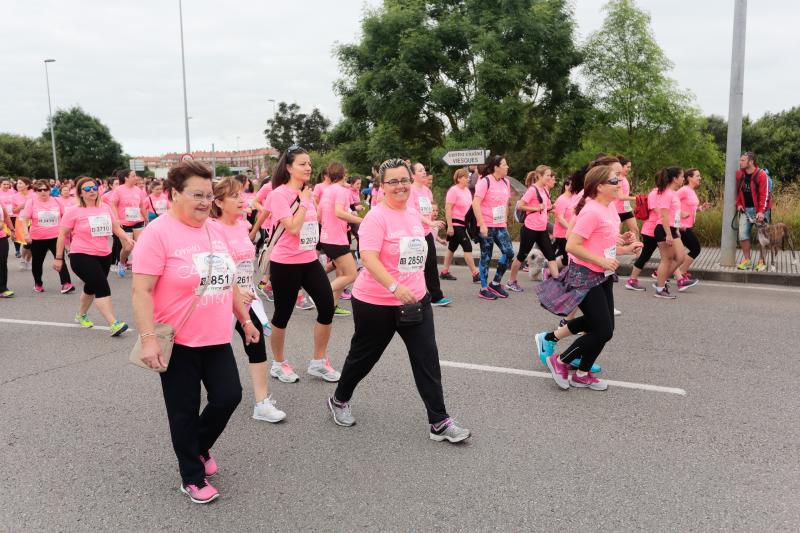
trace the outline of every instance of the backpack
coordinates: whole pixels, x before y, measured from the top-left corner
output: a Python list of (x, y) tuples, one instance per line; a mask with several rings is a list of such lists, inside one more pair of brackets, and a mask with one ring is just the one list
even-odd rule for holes
[(649, 216), (650, 208), (649, 210), (648, 196), (645, 194), (637, 194), (635, 197), (635, 201), (634, 214), (635, 218), (639, 220), (647, 220)]
[[(530, 212), (517, 208), (514, 213), (514, 217), (516, 222), (523, 224), (526, 218)], [(535, 188), (536, 194), (540, 205), (544, 204), (543, 203), (543, 199), (540, 193), (538, 188)]]

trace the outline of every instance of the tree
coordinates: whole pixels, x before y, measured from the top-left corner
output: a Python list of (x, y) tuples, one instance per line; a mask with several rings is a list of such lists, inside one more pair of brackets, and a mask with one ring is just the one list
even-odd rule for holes
[(231, 170), (229, 166), (225, 165), (217, 165), (215, 170), (216, 176), (220, 177), (223, 176), (227, 176), (231, 175)]
[[(53, 119), (60, 176), (72, 178), (82, 175), (97, 177), (107, 176), (116, 169), (127, 166), (127, 162), (124, 158), (121, 145), (114, 139), (109, 130), (100, 120), (84, 112), (79, 106), (66, 110), (59, 110), (53, 115)], [(42, 131), (42, 139), (49, 143), (50, 139), (49, 127)]]
[(46, 143), (41, 139), (5, 133), (1, 133), (0, 138), (0, 175), (15, 177), (24, 176), (36, 179), (54, 177), (52, 155), (49, 139)]
[(315, 107), (309, 115), (299, 113), (300, 108), (296, 103), (288, 104), (281, 102), (274, 117), (267, 121), (267, 127), (264, 131), (267, 140), (272, 147), (282, 152), (293, 144), (297, 144), (309, 151), (316, 151), (323, 152), (327, 150), (328, 146), (325, 138), (331, 124), (330, 120), (323, 116), (320, 111)]

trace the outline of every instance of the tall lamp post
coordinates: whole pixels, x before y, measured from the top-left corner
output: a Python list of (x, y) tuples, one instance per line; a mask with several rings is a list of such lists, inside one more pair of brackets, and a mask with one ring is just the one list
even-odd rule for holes
[(181, 47), (182, 76), (183, 82), (183, 95), (184, 103), (185, 125), (186, 153), (191, 153), (190, 145), (189, 122), (186, 85), (185, 64), (183, 29), (182, 16), (182, 5), (181, 0), (178, 0), (179, 6), (180, 33)]
[(54, 128), (52, 114), (52, 109), (49, 84), (48, 63), (55, 62), (55, 59), (45, 59), (44, 62), (46, 76), (47, 92), (48, 96), (49, 118), (53, 159), (54, 171), (54, 177), (57, 182), (59, 178), (58, 173), (56, 150)]

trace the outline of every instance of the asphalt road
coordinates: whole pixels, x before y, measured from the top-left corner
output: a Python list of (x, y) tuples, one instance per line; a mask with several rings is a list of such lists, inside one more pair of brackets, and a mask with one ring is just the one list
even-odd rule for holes
[[(55, 273), (46, 270), (44, 294), (33, 294), (30, 272), (19, 272), (12, 258), (10, 286), (18, 291), (16, 299), (0, 302), (0, 468), (0, 531), (247, 531), (252, 530), (315, 531), (727, 530), (800, 530), (800, 481), (797, 376), (791, 363), (798, 355), (798, 289), (706, 283), (668, 302), (616, 287), (617, 307), (623, 311), (614, 338), (599, 359), (607, 379), (683, 389), (686, 395), (618, 387), (603, 393), (584, 390), (560, 391), (550, 378), (444, 366), (445, 397), (450, 413), (474, 433), (463, 446), (429, 441), (423, 405), (417, 397), (403, 344), (397, 338), (354, 396), (355, 427), (335, 427), (323, 403), (335, 386), (304, 376), (297, 385), (270, 381), (271, 392), (289, 418), (278, 426), (252, 420), (252, 391), (240, 342), (234, 342), (245, 398), (214, 450), (222, 471), (214, 480), (222, 496), (210, 506), (193, 505), (181, 493), (157, 376), (126, 364), (134, 333), (112, 340), (107, 331), (3, 322), (8, 319), (71, 323), (79, 296), (57, 294)], [(520, 278), (526, 292), (496, 303), (479, 300), (465, 268), (455, 267), (456, 282), (442, 282), (454, 306), (435, 310), (441, 360), (544, 372), (533, 352), (533, 333), (553, 326), (556, 319), (538, 306), (531, 280)], [(296, 311), (289, 326), (289, 357), (301, 370), (310, 352), (314, 312)], [(330, 353), (335, 367), (341, 368), (352, 332), (352, 320), (336, 318)], [(112, 277), (112, 288), (119, 317), (130, 320), (129, 280)]]

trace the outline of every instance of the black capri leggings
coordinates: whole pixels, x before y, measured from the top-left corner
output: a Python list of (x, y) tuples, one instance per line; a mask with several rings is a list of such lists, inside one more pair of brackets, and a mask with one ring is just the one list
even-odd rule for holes
[(643, 246), (639, 256), (634, 263), (635, 267), (641, 270), (651, 258), (658, 245), (657, 241), (654, 237), (642, 234), (641, 238)]
[(464, 226), (457, 226), (453, 225), (454, 234), (447, 237), (448, 243), (448, 249), (450, 252), (454, 252), (458, 249), (459, 245), (465, 253), (470, 253), (473, 251), (471, 238), (470, 239)]
[(263, 333), (263, 327), (261, 321), (251, 307), (249, 314), (250, 319), (259, 332), (259, 342), (247, 344), (245, 341), (245, 334), (240, 322), (236, 320), (235, 328), (242, 339), (244, 350), (248, 357), (249, 363), (254, 364), (266, 362), (267, 358), (265, 341)]
[(532, 230), (524, 226), (521, 229), (520, 244), (519, 251), (517, 255), (517, 260), (523, 263), (533, 248), (534, 244), (538, 245), (544, 256), (547, 261), (555, 261), (555, 256), (547, 229), (539, 231)]
[[(54, 258), (56, 257), (56, 249), (57, 237), (50, 239), (32, 240), (30, 246), (32, 257), (32, 262), (31, 267), (34, 280), (37, 285), (42, 285), (43, 264), (48, 250), (51, 252)], [(62, 285), (72, 282), (71, 281), (69, 270), (66, 265), (62, 263), (62, 267), (59, 273), (60, 281)]]
[(317, 322), (323, 325), (328, 325), (332, 323), (334, 310), (333, 295), (329, 279), (319, 261), (315, 260), (308, 263), (296, 264), (284, 264), (270, 261), (270, 278), (274, 294), (274, 312), (271, 322), (274, 327), (285, 329), (294, 309), (299, 290), (303, 288), (313, 300), (317, 309)]
[(107, 280), (112, 260), (112, 254), (104, 256), (98, 256), (80, 253), (69, 253), (70, 265), (75, 273), (84, 283), (83, 293), (88, 295), (92, 295), (98, 298), (103, 298), (111, 295), (110, 287)]
[(682, 228), (680, 231), (682, 241), (684, 245), (688, 250), (688, 254), (692, 259), (696, 259), (699, 255), (701, 250), (701, 245), (696, 235), (691, 228)]
[(610, 276), (602, 283), (590, 289), (579, 306), (583, 314), (567, 323), (568, 330), (574, 334), (584, 332), (585, 334), (577, 338), (570, 347), (566, 349), (560, 357), (561, 361), (568, 364), (577, 358), (581, 359), (579, 370), (588, 372), (608, 341), (613, 337), (615, 323), (613, 313), (614, 308), (613, 291), (613, 281)]
[(562, 265), (566, 266), (569, 260), (566, 250), (567, 239), (564, 237), (556, 237), (553, 242), (554, 254), (555, 257), (561, 257)]

